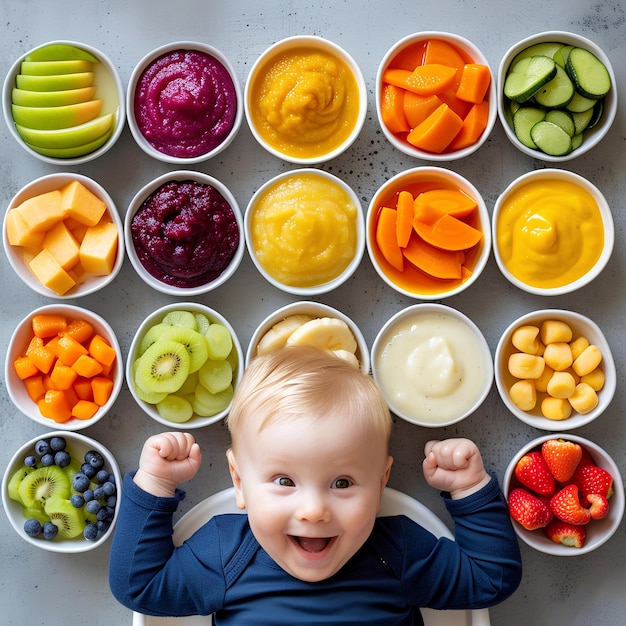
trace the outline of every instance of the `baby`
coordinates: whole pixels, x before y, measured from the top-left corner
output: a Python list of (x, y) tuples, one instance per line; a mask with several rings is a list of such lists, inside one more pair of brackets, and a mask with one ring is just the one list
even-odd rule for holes
[(200, 448), (189, 433), (175, 432), (151, 436), (144, 446), (136, 474), (125, 476), (121, 505), (110, 556), (110, 586), (117, 600), (137, 612), (160, 616), (215, 615), (216, 625), (361, 624), (410, 625), (422, 623), (419, 608), (473, 609), (491, 606), (507, 598), (518, 586), (521, 575), (520, 553), (504, 499), (495, 478), (486, 473), (478, 447), (466, 438), (427, 442), (423, 470), (428, 484), (441, 491), (455, 524), (456, 540), (439, 539), (405, 516), (377, 516), (393, 462), (388, 450), (392, 421), (386, 402), (372, 378), (340, 358), (312, 348), (289, 347), (252, 361), (237, 387), (228, 420), (232, 443), (227, 455), (238, 507), (247, 513), (215, 516), (177, 549), (172, 542), (172, 519), (181, 498), (177, 486), (193, 478), (202, 462)]

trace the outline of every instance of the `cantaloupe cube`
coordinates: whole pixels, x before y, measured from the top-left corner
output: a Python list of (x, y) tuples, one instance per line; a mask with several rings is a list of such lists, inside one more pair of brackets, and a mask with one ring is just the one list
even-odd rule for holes
[(63, 219), (64, 215), (61, 199), (62, 195), (58, 189), (31, 197), (16, 207), (23, 219), (28, 229), (32, 231), (47, 231), (59, 221)]
[(37, 256), (30, 261), (29, 265), (30, 269), (38, 280), (45, 286), (51, 289), (60, 295), (64, 295), (76, 284), (72, 278), (61, 266), (52, 254), (44, 248)]
[(42, 244), (45, 234), (43, 231), (34, 231), (29, 228), (19, 211), (15, 208), (8, 210), (6, 217), (6, 226), (7, 238), (10, 245), (15, 246), (22, 246), (34, 248), (40, 248)]
[(54, 225), (45, 235), (42, 246), (54, 256), (63, 269), (67, 270), (74, 266), (79, 260), (79, 244), (74, 237), (63, 221)]
[(115, 263), (118, 244), (118, 232), (115, 224), (107, 221), (103, 221), (98, 224), (89, 228), (86, 233), (80, 247), (80, 263), (86, 272), (93, 275), (106, 275), (110, 274)]
[(96, 225), (100, 221), (106, 210), (106, 204), (79, 181), (75, 180), (67, 184), (61, 189), (62, 197), (62, 205), (65, 215), (72, 218), (81, 223), (90, 226)]

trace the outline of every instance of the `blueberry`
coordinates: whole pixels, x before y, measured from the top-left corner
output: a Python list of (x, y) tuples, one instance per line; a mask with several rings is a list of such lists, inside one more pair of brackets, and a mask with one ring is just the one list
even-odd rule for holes
[(86, 462), (81, 465), (81, 471), (90, 479), (95, 477), (97, 472), (97, 470), (88, 463)]
[(81, 508), (83, 507), (85, 503), (84, 498), (81, 494), (75, 494), (71, 496), (70, 500), (72, 504), (75, 508)]
[(85, 455), (84, 460), (96, 469), (102, 468), (104, 464), (104, 460), (101, 454), (94, 450), (89, 450)]
[(72, 486), (75, 491), (83, 493), (89, 488), (90, 483), (89, 479), (85, 474), (81, 472), (77, 472), (72, 478)]
[(51, 437), (49, 444), (51, 449), (56, 452), (60, 451), (65, 450), (66, 446), (66, 442), (65, 438), (59, 436)]
[(110, 482), (105, 482), (102, 486), (102, 490), (104, 493), (106, 497), (113, 496), (116, 492), (116, 487), (114, 483)]
[(99, 520), (97, 523), (97, 528), (99, 532), (99, 533), (103, 533), (107, 531), (111, 525), (110, 521), (106, 520)]
[(48, 540), (52, 540), (57, 536), (58, 532), (58, 527), (53, 523), (48, 521), (43, 524), (43, 533), (44, 539)]
[(41, 464), (45, 467), (46, 467), (54, 465), (54, 455), (51, 453), (45, 453), (41, 458)]
[(102, 500), (106, 499), (106, 495), (102, 487), (97, 487), (94, 491), (94, 499), (98, 500)]
[(107, 505), (108, 506), (102, 507), (106, 509), (106, 514), (107, 512), (106, 518), (108, 521), (112, 521), (114, 517), (115, 511), (115, 507), (111, 507)]
[(30, 518), (25, 521), (24, 526), (24, 530), (26, 534), (32, 537), (37, 537), (41, 533), (42, 527), (38, 519)]
[(98, 521), (103, 521), (108, 519), (108, 511), (106, 507), (102, 507), (100, 508), (99, 508), (96, 514), (96, 517)]
[(106, 506), (115, 509), (115, 508), (117, 504), (117, 497), (116, 495), (112, 495), (107, 498), (106, 502)]
[(93, 541), (97, 539), (98, 533), (98, 528), (96, 524), (90, 523), (85, 526), (83, 533), (84, 538), (88, 540)]
[(97, 514), (101, 506), (100, 504), (96, 499), (88, 501), (85, 505), (85, 510), (89, 513), (93, 514)]
[(72, 459), (70, 454), (66, 450), (56, 451), (54, 458), (55, 465), (56, 465), (62, 468), (70, 465)]
[(36, 467), (37, 463), (37, 457), (33, 455), (28, 455), (24, 460), (24, 464), (29, 467)]
[(109, 477), (109, 473), (106, 469), (102, 469), (97, 472), (96, 476), (96, 480), (101, 484), (106, 483)]
[(50, 452), (50, 446), (48, 441), (43, 439), (37, 441), (35, 445), (35, 451), (37, 455), (42, 456)]
[(92, 501), (94, 498), (94, 494), (93, 490), (89, 489), (87, 489), (83, 494), (83, 498), (86, 503)]

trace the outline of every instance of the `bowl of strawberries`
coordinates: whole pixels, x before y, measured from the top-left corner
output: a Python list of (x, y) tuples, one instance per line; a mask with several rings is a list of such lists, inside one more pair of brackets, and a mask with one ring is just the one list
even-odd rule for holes
[(600, 547), (615, 533), (623, 517), (625, 505), (623, 483), (619, 469), (608, 453), (592, 441), (570, 434), (558, 435), (551, 434), (539, 437), (525, 445), (509, 463), (504, 475), (504, 490), (515, 531), (521, 540), (538, 551), (557, 556), (574, 556), (587, 553)]

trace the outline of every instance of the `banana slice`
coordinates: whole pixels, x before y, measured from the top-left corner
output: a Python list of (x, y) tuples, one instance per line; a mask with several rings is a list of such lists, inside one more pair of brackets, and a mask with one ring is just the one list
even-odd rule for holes
[(324, 317), (326, 318), (317, 318), (307, 322), (301, 326), (291, 334), (287, 341), (287, 345), (310, 345), (329, 350), (345, 350), (349, 352), (355, 353), (357, 348), (356, 340), (352, 332), (348, 326), (342, 319)]
[(269, 354), (284, 346), (292, 333), (308, 322), (314, 319), (313, 316), (305, 314), (295, 314), (287, 317), (274, 325), (263, 335), (257, 345), (256, 352), (257, 355)]
[(349, 351), (339, 349), (341, 350), (336, 350), (332, 351), (334, 355), (346, 361), (357, 369), (361, 367), (358, 359), (354, 353)]

